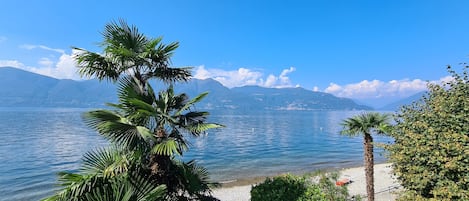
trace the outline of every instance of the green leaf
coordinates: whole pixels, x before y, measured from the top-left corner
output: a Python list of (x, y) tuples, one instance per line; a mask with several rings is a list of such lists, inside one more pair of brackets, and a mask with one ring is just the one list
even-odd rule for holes
[(199, 94), (199, 95), (192, 99), (187, 103), (180, 109), (176, 112), (176, 115), (180, 115), (183, 111), (185, 111), (195, 104), (196, 103), (200, 102), (202, 99), (208, 95), (208, 92), (206, 92)]
[(169, 156), (173, 156), (176, 154), (180, 155), (180, 153), (178, 149), (178, 145), (176, 141), (172, 139), (166, 139), (161, 142), (155, 145), (153, 149), (152, 148), (152, 153), (156, 154)]
[(136, 126), (137, 130), (144, 140), (145, 139), (146, 141), (150, 140), (154, 142), (156, 142), (156, 138), (155, 137), (148, 128), (141, 126)]
[(204, 132), (210, 129), (214, 129), (224, 127), (224, 126), (219, 124), (213, 123), (200, 123), (198, 124), (194, 124), (187, 127), (187, 130), (194, 134), (199, 134)]

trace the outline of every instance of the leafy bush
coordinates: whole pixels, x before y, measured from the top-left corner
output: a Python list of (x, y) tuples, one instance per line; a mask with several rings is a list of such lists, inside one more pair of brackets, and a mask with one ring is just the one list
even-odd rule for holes
[(312, 182), (311, 176), (296, 176), (289, 174), (278, 176), (272, 179), (268, 178), (262, 183), (255, 186), (251, 189), (251, 201), (283, 201), (287, 200), (292, 201), (308, 201), (345, 200), (348, 195), (345, 187), (336, 187), (330, 178), (325, 176), (324, 174), (314, 177), (320, 179), (317, 183)]
[(316, 183), (320, 188), (326, 199), (327, 200), (331, 200), (338, 201), (347, 200), (348, 195), (348, 190), (346, 186), (337, 186), (335, 181), (337, 181), (340, 175), (336, 172), (327, 173), (317, 172), (312, 174), (313, 179), (314, 178), (318, 178), (320, 180)]
[(421, 100), (403, 108), (396, 116), (396, 123), (391, 132), (396, 142), (386, 148), (390, 151), (390, 159), (393, 163), (395, 173), (401, 184), (407, 191), (401, 196), (400, 200), (469, 200), (469, 82), (467, 70), (469, 66), (465, 66), (462, 77), (448, 66), (448, 70), (452, 76), (453, 80), (442, 85), (428, 84), (429, 92)]

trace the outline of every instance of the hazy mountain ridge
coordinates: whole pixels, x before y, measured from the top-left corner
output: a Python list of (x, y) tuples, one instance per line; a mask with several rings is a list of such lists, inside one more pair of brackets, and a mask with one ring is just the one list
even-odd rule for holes
[(116, 102), (116, 88), (113, 84), (105, 82), (100, 83), (96, 80), (90, 80), (78, 81), (63, 79), (57, 79), (14, 68), (6, 67), (0, 67), (0, 106), (3, 107), (99, 107), (103, 106), (105, 102)]
[[(357, 104), (350, 99), (336, 97), (330, 94), (310, 91), (302, 88), (265, 88), (257, 86), (246, 86), (229, 89), (213, 79), (200, 80), (196, 79), (192, 79), (186, 83), (181, 83), (175, 84), (175, 91), (187, 93), (191, 97), (206, 91), (210, 93), (202, 102), (197, 105), (197, 109), (216, 110), (228, 110), (238, 113), (267, 110), (369, 110), (373, 108), (366, 106)], [(6, 67), (0, 68), (0, 107), (101, 107), (108, 102), (116, 102), (116, 85), (105, 81), (101, 82), (94, 80), (75, 81), (73, 80), (62, 80), (40, 75), (14, 68)], [(162, 83), (152, 82), (155, 90), (163, 89)]]
[(408, 97), (392, 103), (386, 105), (378, 109), (381, 110), (394, 111), (398, 111), (400, 108), (401, 107), (405, 105), (409, 105), (416, 101), (420, 99), (427, 93), (426, 91), (422, 91)]

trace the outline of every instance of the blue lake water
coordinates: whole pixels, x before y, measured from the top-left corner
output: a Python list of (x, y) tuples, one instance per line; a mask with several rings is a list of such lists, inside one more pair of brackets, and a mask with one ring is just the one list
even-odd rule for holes
[[(217, 114), (211, 115), (209, 121), (224, 124), (226, 128), (209, 131), (207, 135), (197, 138), (190, 138), (191, 145), (190, 150), (183, 156), (184, 160), (196, 159), (199, 163), (208, 169), (211, 174), (211, 178), (216, 181), (226, 181), (249, 177), (272, 175), (284, 172), (304, 172), (327, 168), (337, 168), (361, 165), (363, 160), (362, 137), (351, 138), (339, 135), (340, 127), (340, 122), (344, 119), (360, 113), (359, 111), (276, 111), (259, 114), (241, 115)], [(80, 114), (91, 109), (13, 108), (0, 108), (0, 200), (38, 200), (52, 194), (56, 188), (56, 172), (63, 171), (74, 171), (79, 168), (82, 155), (86, 152), (98, 147), (107, 146), (107, 142), (95, 132), (83, 125)], [(376, 162), (382, 162), (386, 159), (380, 154), (381, 150), (375, 150)], [(375, 142), (390, 142), (388, 137), (375, 136)]]

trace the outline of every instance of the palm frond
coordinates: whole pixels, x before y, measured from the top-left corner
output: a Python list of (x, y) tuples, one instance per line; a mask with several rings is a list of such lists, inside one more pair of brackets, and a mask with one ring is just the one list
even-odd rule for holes
[(184, 114), (179, 114), (179, 116), (177, 116), (179, 121), (179, 126), (185, 127), (183, 126), (194, 124), (201, 123), (205, 122), (206, 119), (209, 114), (208, 112), (191, 111)]
[(164, 139), (164, 140), (155, 145), (151, 151), (152, 151), (152, 153), (160, 155), (173, 156), (177, 154), (179, 154), (180, 156), (181, 153), (179, 149), (178, 143), (173, 139)]
[[(133, 99), (137, 99), (150, 103), (153, 101), (153, 97), (150, 96), (153, 94), (148, 94), (148, 92), (144, 91), (148, 89), (146, 88), (144, 89), (142, 83), (140, 83), (133, 78), (131, 77), (125, 76), (127, 77), (123, 77), (119, 80), (118, 87), (118, 94), (119, 102), (125, 104), (128, 100)], [(149, 87), (151, 86), (147, 85), (145, 86)]]
[(90, 78), (95, 77), (99, 80), (107, 79), (114, 82), (118, 80), (120, 73), (116, 68), (116, 64), (115, 64), (104, 56), (97, 53), (91, 52), (83, 49), (77, 48), (73, 48), (80, 52), (74, 56), (77, 62), (78, 67), (78, 71), (81, 76)]
[(175, 115), (179, 115), (183, 112), (187, 110), (195, 104), (199, 102), (208, 95), (208, 92), (203, 92), (205, 93), (202, 93), (198, 95), (194, 98), (189, 101), (175, 113)]
[(136, 111), (144, 114), (147, 116), (155, 116), (156, 114), (155, 108), (150, 104), (146, 102), (139, 99), (134, 99), (136, 98), (128, 100), (128, 104), (132, 106)]
[[(158, 37), (156, 38), (150, 39), (146, 45), (146, 50), (148, 50), (144, 52), (148, 52), (147, 53), (152, 50), (156, 50), (157, 46), (161, 43), (163, 38), (162, 37)], [(147, 55), (144, 57), (148, 57), (152, 55)]]
[(125, 147), (130, 150), (132, 150), (139, 147), (144, 146), (145, 138), (138, 130), (137, 126), (132, 124), (128, 119), (119, 115), (114, 112), (105, 110), (97, 110), (84, 113), (83, 117), (85, 124), (94, 129), (103, 136), (111, 141), (111, 142), (119, 144)]
[(113, 179), (109, 185), (102, 186), (94, 189), (90, 192), (85, 194), (86, 199), (89, 201), (117, 201), (115, 200), (124, 201), (153, 201), (164, 200), (166, 192), (166, 187), (163, 185), (158, 185), (153, 183), (138, 175), (132, 174), (130, 177), (120, 177)]
[(117, 201), (115, 200), (124, 201), (131, 201), (132, 196), (132, 192), (130, 188), (125, 185), (118, 185), (115, 183), (111, 183), (110, 185), (106, 185), (101, 187), (102, 188), (96, 188), (92, 190), (92, 191), (85, 194), (85, 197), (87, 201)]
[(127, 174), (123, 174), (108, 178), (97, 177), (96, 175), (82, 175), (67, 173), (61, 173), (61, 179), (65, 181), (66, 187), (59, 193), (46, 199), (48, 201), (67, 201), (71, 200), (82, 201), (80, 200), (89, 201), (113, 201), (117, 200), (128, 201), (139, 201), (164, 200), (166, 193), (166, 187), (155, 183), (142, 176), (137, 172), (130, 172)]
[(145, 77), (144, 78), (148, 79), (153, 77), (158, 78), (167, 83), (170, 83), (180, 81), (187, 81), (192, 77), (191, 73), (192, 67), (173, 68), (167, 67), (165, 68), (156, 68), (149, 72), (143, 75)]
[(52, 199), (57, 198), (54, 200), (61, 201), (78, 201), (84, 199), (86, 193), (90, 192), (98, 186), (103, 186), (109, 184), (108, 180), (107, 180), (100, 176), (96, 174), (86, 175), (75, 174), (73, 173), (61, 172), (58, 173), (59, 177), (59, 185), (64, 186), (64, 188), (55, 195), (50, 198)]
[(196, 136), (197, 136), (205, 132), (210, 129), (213, 129), (225, 127), (223, 125), (214, 123), (198, 123), (196, 124), (192, 124), (186, 127), (187, 130), (192, 134)]
[[(103, 33), (104, 39), (104, 45), (107, 51), (112, 52), (116, 49), (123, 48), (127, 49), (133, 52), (142, 52), (144, 48), (148, 42), (148, 40), (145, 35), (139, 32), (137, 27), (132, 25), (133, 26), (128, 25), (125, 20), (120, 19), (118, 22), (114, 21), (105, 25), (105, 29)], [(120, 55), (114, 55), (117, 56), (122, 56)]]
[(86, 153), (83, 158), (83, 163), (81, 169), (84, 173), (93, 174), (99, 174), (105, 177), (113, 177), (120, 174), (127, 172), (130, 167), (132, 158), (122, 150), (117, 147), (110, 147), (108, 148), (102, 148)]
[(388, 125), (389, 117), (387, 114), (383, 114), (375, 112), (367, 112), (369, 113), (364, 113), (356, 116), (345, 119), (341, 124), (343, 128), (341, 134), (350, 136), (354, 136), (362, 134), (371, 134), (373, 131), (380, 134), (386, 132), (380, 128), (384, 128)]
[(137, 126), (137, 130), (140, 135), (145, 141), (150, 142), (156, 142), (157, 140), (153, 134), (148, 128), (141, 126)]
[(136, 173), (134, 173), (129, 176), (131, 176), (129, 180), (132, 185), (132, 189), (134, 193), (136, 196), (136, 200), (143, 201), (164, 200), (164, 197), (166, 193), (166, 187), (167, 186), (158, 184), (150, 180), (146, 177), (140, 175)]
[[(175, 50), (179, 47), (179, 43), (177, 42), (173, 42), (167, 45), (161, 43), (161, 37), (154, 39), (148, 43), (146, 51), (150, 53), (150, 55), (148, 55), (150, 65), (148, 66), (154, 68), (167, 68), (170, 64), (171, 63), (170, 58), (174, 53)], [(150, 72), (152, 69), (150, 67)]]
[(145, 85), (146, 87), (140, 84), (136, 80), (129, 77), (124, 77), (119, 80), (118, 94), (120, 105), (122, 105), (121, 110), (132, 123), (139, 125), (147, 125), (151, 122), (151, 118), (155, 116), (156, 109), (153, 108), (153, 104), (156, 100), (154, 92), (151, 86), (147, 82)]
[(209, 175), (208, 171), (203, 167), (199, 165), (193, 160), (187, 162), (176, 162), (178, 169), (179, 178), (184, 178), (184, 181), (180, 181), (184, 188), (187, 193), (192, 196), (198, 197), (202, 197), (211, 194), (210, 186), (218, 186), (218, 183), (210, 182)]
[[(189, 101), (189, 97), (188, 95), (184, 93), (182, 93), (175, 95), (173, 94), (168, 103), (171, 109), (171, 113), (176, 116), (177, 115), (175, 111), (177, 111), (186, 106)], [(172, 87), (172, 85), (169, 86)]]

